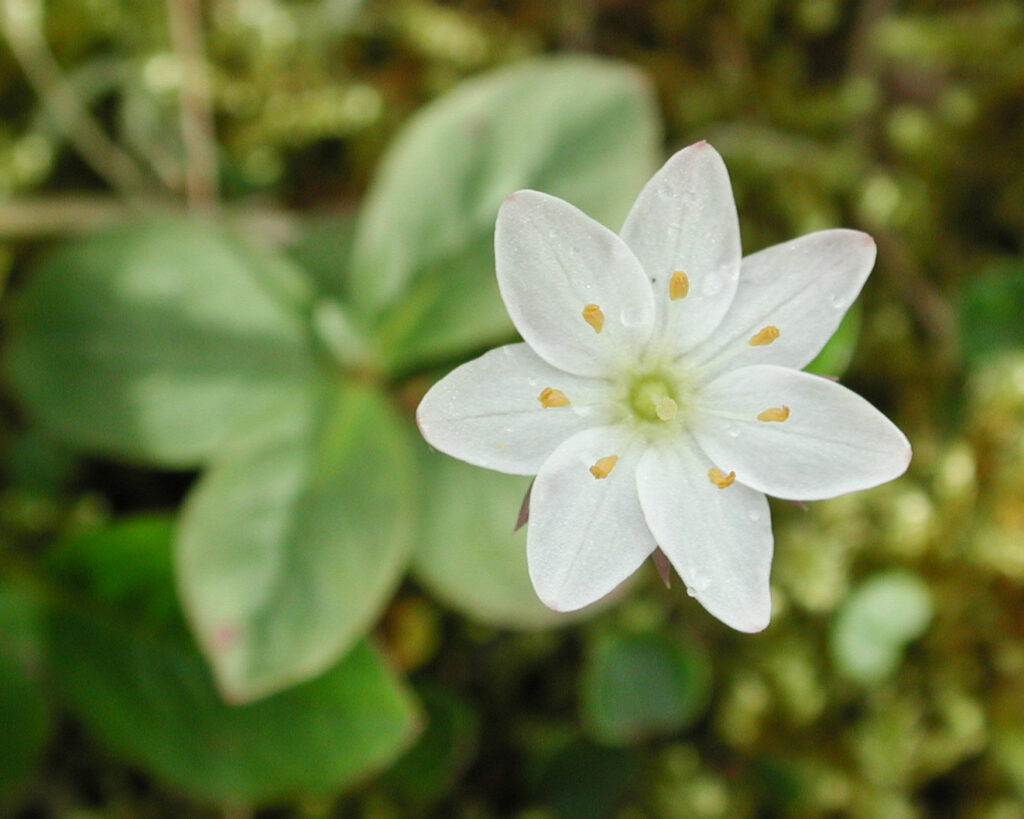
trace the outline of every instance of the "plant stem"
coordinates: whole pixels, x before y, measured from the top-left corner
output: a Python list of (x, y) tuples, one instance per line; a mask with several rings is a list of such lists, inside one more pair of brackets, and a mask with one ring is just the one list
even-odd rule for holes
[(167, 0), (170, 33), (172, 44), (181, 65), (181, 80), (179, 88), (182, 135), (184, 145), (186, 193), (190, 209), (200, 211), (215, 209), (218, 205), (219, 197), (217, 154), (208, 70), (205, 57), (201, 10), (198, 0)]
[(74, 89), (65, 77), (42, 34), (41, 6), (28, 0), (4, 0), (0, 27), (8, 40), (13, 55), (53, 121), (87, 164), (112, 187), (130, 199), (150, 188), (150, 179), (134, 159), (110, 139), (82, 103)]

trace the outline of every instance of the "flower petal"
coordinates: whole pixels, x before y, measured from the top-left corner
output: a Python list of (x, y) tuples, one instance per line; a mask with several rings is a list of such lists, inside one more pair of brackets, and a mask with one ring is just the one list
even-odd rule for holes
[[(636, 466), (644, 447), (642, 440), (632, 439), (616, 426), (585, 430), (562, 444), (540, 470), (531, 492), (527, 552), (530, 575), (539, 597), (549, 607), (559, 611), (577, 610), (601, 598), (630, 576), (656, 547), (641, 510), (636, 488)], [(608, 456), (618, 456), (608, 472)]]
[(511, 318), (525, 341), (543, 358), (554, 366), (579, 375), (602, 376), (621, 366), (623, 361), (637, 358), (651, 335), (654, 318), (654, 302), (641, 265), (619, 237), (562, 199), (526, 189), (507, 197), (499, 212), (495, 232), (496, 265), (499, 288)]
[[(874, 264), (877, 250), (871, 237), (859, 231), (838, 229), (817, 232), (768, 248), (743, 259), (737, 292), (727, 315), (711, 337), (695, 352), (695, 363), (711, 362), (709, 371), (716, 372), (757, 364), (773, 364), (801, 369), (813, 360), (835, 331), (847, 310), (859, 293)], [(775, 328), (779, 334), (768, 343), (753, 344), (749, 342), (766, 328)]]
[[(519, 343), (497, 348), (459, 367), (435, 384), (422, 400), (417, 410), (417, 422), (424, 437), (431, 446), (469, 463), (512, 474), (536, 474), (544, 462), (563, 441), (583, 429), (604, 421), (599, 402), (607, 389), (602, 382), (571, 375), (544, 362), (525, 344)], [(548, 401), (549, 406), (542, 405), (541, 394), (545, 389), (558, 390), (569, 403)]]
[[(708, 143), (700, 142), (675, 153), (643, 189), (626, 220), (621, 235), (640, 261), (652, 284), (658, 312), (659, 327), (677, 353), (685, 352), (711, 334), (726, 313), (734, 295), (740, 270), (741, 250), (738, 220), (728, 174), (720, 156)], [(685, 288), (673, 287), (674, 274), (678, 283), (685, 283)]]
[(640, 460), (637, 472), (639, 496), (646, 520), (658, 543), (686, 584), (688, 591), (713, 615), (730, 627), (747, 632), (762, 631), (768, 624), (771, 613), (769, 578), (773, 549), (770, 513), (765, 495), (736, 482), (721, 489), (708, 478), (708, 470), (715, 466), (692, 440), (686, 439), (649, 449)]
[(901, 475), (910, 463), (911, 444), (897, 427), (863, 398), (828, 379), (795, 370), (767, 365), (731, 370), (702, 388), (699, 400), (701, 413), (692, 429), (702, 448), (722, 471), (735, 471), (737, 481), (757, 490), (781, 498), (807, 500), (826, 498), (878, 485)]

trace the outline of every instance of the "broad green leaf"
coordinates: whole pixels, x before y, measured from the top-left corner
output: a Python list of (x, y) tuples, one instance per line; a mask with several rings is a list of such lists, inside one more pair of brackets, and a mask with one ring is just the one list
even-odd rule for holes
[(569, 622), (568, 616), (551, 611), (540, 602), (529, 579), (526, 558), (526, 527), (513, 531), (524, 496), (531, 483), (531, 478), (503, 474), (474, 467), (452, 458), (432, 452), (426, 461), (422, 527), (412, 565), (417, 578), (439, 598), (474, 619), (488, 624), (516, 628), (537, 628)]
[(429, 802), (440, 798), (451, 788), (472, 760), (476, 750), (479, 728), (478, 714), (469, 705), (450, 693), (438, 688), (431, 687), (417, 689), (426, 712), (426, 726), (415, 745), (392, 766), (383, 780), (389, 789), (412, 801)]
[(220, 698), (204, 660), (189, 639), (178, 609), (173, 606), (172, 521), (161, 518), (139, 518), (72, 538), (58, 547), (51, 569), (83, 610), (66, 605), (55, 608), (50, 625), (51, 664), (57, 688), (78, 718), (107, 746), (166, 782), (202, 799), (233, 804), (258, 802), (300, 794), (330, 794), (366, 777), (403, 751), (417, 730), (418, 718), (412, 695), (367, 643), (359, 641), (343, 660), (315, 679), (254, 704), (230, 707)]
[(362, 779), (388, 762), (406, 746), (416, 732), (417, 720), (411, 695), (366, 642), (359, 642), (339, 664), (312, 680), (254, 704), (231, 706), (221, 701), (201, 656), (188, 645), (135, 633), (124, 622), (93, 620), (65, 613), (54, 618), (52, 630), (53, 663), (58, 686), (79, 718), (110, 748), (192, 795), (219, 802), (259, 802), (300, 794), (328, 794)]
[(620, 64), (588, 57), (575, 56), (522, 62), (467, 81), (411, 118), (383, 161), (358, 220), (351, 277), (351, 297), (366, 316), (386, 312), (380, 343), (396, 366), (453, 355), (508, 336), (512, 331), (495, 284), (492, 246), (495, 215), (503, 199), (517, 189), (534, 188), (563, 198), (617, 230), (635, 197), (655, 167), (659, 151), (659, 124), (649, 85), (639, 73)]
[(621, 804), (634, 787), (644, 762), (636, 749), (598, 745), (583, 739), (576, 739), (569, 742), (554, 755), (542, 773), (536, 786), (535, 798), (552, 809), (557, 819), (600, 819), (619, 815)]
[(862, 312), (859, 304), (854, 304), (846, 314), (833, 336), (817, 356), (805, 369), (810, 372), (826, 376), (839, 377), (846, 371), (856, 351), (860, 332)]
[(258, 255), (210, 225), (181, 220), (133, 224), (64, 245), (33, 270), (14, 310), (7, 361), (14, 387), (30, 412), (51, 432), (75, 447), (128, 459), (176, 467), (197, 465), (211, 456), (235, 430), (268, 413), (279, 412), (306, 393), (314, 371), (303, 313), (310, 297), (308, 282), (294, 269), (278, 260)]
[(8, 798), (33, 772), (49, 736), (51, 719), (48, 706), (38, 679), (40, 612), (34, 600), (17, 589), (0, 586), (0, 723), (3, 733), (0, 743), (0, 800)]
[(863, 683), (877, 682), (891, 675), (900, 664), (905, 646), (922, 635), (930, 623), (933, 612), (932, 596), (927, 586), (918, 576), (902, 570), (893, 570), (873, 576), (853, 590), (837, 614), (831, 636), (832, 656), (840, 673), (853, 680)]
[(186, 502), (177, 540), (177, 565), (180, 593), (192, 624), (226, 697), (239, 702), (255, 699), (314, 676), (336, 661), (374, 623), (406, 566), (413, 522), (414, 465), (405, 427), (378, 393), (353, 383), (319, 409), (315, 417), (305, 414), (282, 420), (273, 434), (256, 433), (216, 461)]
[(602, 635), (597, 640), (587, 658), (582, 677), (582, 718), (591, 736), (600, 741), (612, 744), (628, 743), (654, 736), (670, 734), (692, 725), (703, 713), (709, 702), (711, 686), (711, 669), (709, 657), (700, 645), (670, 634), (640, 633)]
[(1005, 350), (1024, 350), (1024, 322), (1020, 319), (1024, 312), (1024, 261), (1018, 260), (992, 270), (970, 281), (959, 303), (960, 307), (960, 323), (964, 351), (968, 359), (975, 361), (984, 355)]
[(175, 592), (171, 548), (174, 524), (170, 517), (145, 515), (126, 519), (98, 529), (78, 532), (57, 543), (51, 550), (47, 567), (63, 586), (109, 609), (126, 613), (134, 624), (155, 633), (178, 628), (181, 624), (180, 610)]
[(296, 238), (288, 248), (288, 254), (307, 272), (322, 295), (337, 299), (344, 295), (353, 243), (355, 226), (355, 217), (348, 214), (336, 214), (325, 218), (305, 220)]

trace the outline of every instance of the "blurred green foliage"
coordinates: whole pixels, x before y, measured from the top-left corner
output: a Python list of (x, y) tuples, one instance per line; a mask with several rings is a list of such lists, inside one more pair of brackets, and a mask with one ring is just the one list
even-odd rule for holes
[[(0, 68), (0, 265), (3, 375), (0, 426), (0, 809), (15, 816), (718, 817), (1024, 817), (1024, 354), (1021, 313), (1024, 272), (1024, 10), (1013, 0), (976, 2), (573, 0), (216, 0), (202, 5), (201, 33), (168, 22), (189, 3), (107, 0), (2, 0)], [(434, 377), (511, 333), (494, 285), (489, 243), (501, 197), (524, 185), (562, 195), (615, 227), (659, 157), (703, 137), (722, 151), (733, 179), (747, 252), (823, 227), (859, 227), (876, 237), (880, 255), (860, 308), (814, 366), (844, 378), (899, 422), (916, 448), (910, 475), (886, 487), (801, 508), (775, 504), (774, 623), (760, 636), (733, 634), (648, 569), (615, 604), (567, 620), (539, 606), (526, 578), (523, 534), (511, 531), (528, 480), (482, 472), (425, 450), (412, 431), (412, 409)], [(197, 53), (208, 69), (208, 98), (194, 73)]]

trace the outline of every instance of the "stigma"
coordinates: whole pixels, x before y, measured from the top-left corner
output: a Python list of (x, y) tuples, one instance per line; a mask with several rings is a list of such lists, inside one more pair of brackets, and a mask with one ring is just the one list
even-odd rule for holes
[(678, 403), (669, 396), (662, 396), (655, 401), (655, 412), (658, 418), (663, 421), (668, 421), (674, 419), (678, 411)]

